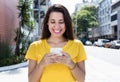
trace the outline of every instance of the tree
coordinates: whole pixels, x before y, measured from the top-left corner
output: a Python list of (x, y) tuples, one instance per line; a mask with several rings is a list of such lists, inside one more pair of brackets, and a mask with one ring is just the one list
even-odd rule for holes
[(89, 23), (90, 27), (88, 28), (92, 28), (98, 26), (97, 15), (97, 10), (95, 6), (85, 6), (80, 10), (85, 10), (89, 11), (90, 15), (89, 19)]
[(84, 32), (87, 32), (87, 28), (89, 27), (89, 19), (90, 15), (89, 11), (85, 10), (82, 10), (78, 12), (77, 21), (78, 29), (79, 33), (80, 31)]
[(77, 35), (81, 35), (81, 33), (85, 33), (87, 37), (88, 33), (87, 35), (88, 31), (88, 28), (93, 28), (97, 26), (98, 24), (97, 18), (97, 14), (96, 7), (94, 6), (86, 6), (82, 7), (80, 11), (79, 11), (74, 14), (73, 13), (73, 17), (74, 25), (76, 21), (77, 23), (76, 22), (77, 26)]
[[(26, 46), (27, 48), (26, 44), (28, 40), (30, 34), (33, 30), (35, 25), (35, 22), (31, 15), (32, 10), (30, 6), (31, 6), (32, 2), (32, 0), (19, 0), (19, 5), (17, 7), (19, 11), (19, 16), (18, 16), (20, 20), (19, 23), (19, 27), (16, 31), (16, 39), (15, 37), (16, 45), (15, 54), (18, 55), (23, 54), (21, 55), (25, 54), (25, 51), (24, 50)], [(27, 35), (25, 39), (25, 33), (21, 30), (24, 29), (25, 29), (29, 31), (28, 35)], [(20, 44), (24, 44), (22, 46), (22, 48), (20, 48)]]

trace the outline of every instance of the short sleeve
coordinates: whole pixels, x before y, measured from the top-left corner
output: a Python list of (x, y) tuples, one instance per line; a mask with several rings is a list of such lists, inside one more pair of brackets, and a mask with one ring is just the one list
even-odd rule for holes
[(26, 59), (30, 59), (37, 60), (36, 53), (36, 47), (34, 42), (32, 43), (31, 43), (28, 49), (25, 57)]
[(78, 47), (78, 52), (76, 57), (75, 58), (76, 62), (80, 62), (86, 60), (87, 58), (85, 49), (81, 41), (79, 41), (77, 45), (78, 46), (77, 49)]

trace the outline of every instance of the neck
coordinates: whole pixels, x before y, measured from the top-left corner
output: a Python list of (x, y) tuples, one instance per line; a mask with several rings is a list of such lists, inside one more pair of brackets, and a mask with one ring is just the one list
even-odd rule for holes
[(48, 40), (49, 42), (58, 43), (66, 41), (67, 40), (63, 37), (50, 37)]

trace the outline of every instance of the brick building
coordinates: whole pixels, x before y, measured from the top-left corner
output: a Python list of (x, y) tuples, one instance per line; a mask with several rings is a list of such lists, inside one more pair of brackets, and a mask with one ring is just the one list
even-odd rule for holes
[(10, 42), (11, 45), (14, 45), (15, 44), (14, 40), (15, 36), (15, 30), (18, 26), (19, 25), (18, 16), (18, 9), (17, 11), (18, 0), (9, 0), (11, 1), (7, 0), (0, 0), (0, 41), (6, 41)]

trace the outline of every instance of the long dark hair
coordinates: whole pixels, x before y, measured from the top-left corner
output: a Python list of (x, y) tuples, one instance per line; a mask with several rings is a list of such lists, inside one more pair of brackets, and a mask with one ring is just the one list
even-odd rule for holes
[(64, 18), (66, 29), (65, 33), (63, 35), (66, 39), (71, 40), (75, 39), (74, 38), (73, 29), (72, 24), (72, 20), (70, 15), (67, 9), (62, 5), (58, 4), (54, 4), (53, 6), (49, 7), (49, 8), (43, 21), (42, 34), (41, 39), (48, 39), (49, 38), (51, 34), (48, 28), (48, 25), (47, 25), (49, 18), (51, 12), (58, 12), (62, 13)]

